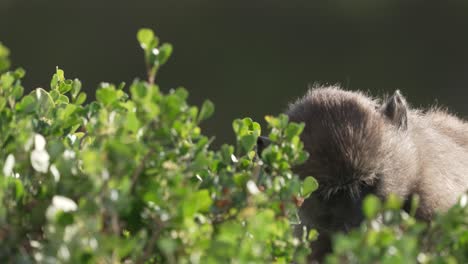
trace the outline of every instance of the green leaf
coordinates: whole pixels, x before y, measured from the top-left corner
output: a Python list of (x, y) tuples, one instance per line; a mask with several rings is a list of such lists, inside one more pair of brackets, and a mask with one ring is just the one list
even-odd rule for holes
[(165, 254), (170, 255), (178, 248), (177, 242), (173, 239), (169, 238), (162, 238), (157, 241), (158, 246)]
[(129, 112), (127, 115), (127, 119), (126, 128), (131, 131), (135, 133), (136, 132), (137, 132), (140, 127), (140, 123), (137, 117), (135, 112)]
[(168, 43), (163, 43), (159, 49), (158, 60), (160, 64), (161, 65), (165, 64), (171, 56), (173, 49), (172, 45)]
[(24, 93), (24, 87), (17, 83), (14, 87), (12, 92), (12, 96), (17, 100), (22, 97)]
[(74, 216), (73, 213), (60, 211), (58, 212), (57, 212), (55, 220), (56, 220), (57, 224), (63, 227), (69, 225), (73, 224), (74, 220)]
[(54, 89), (55, 90), (51, 90), (49, 94), (54, 102), (57, 101), (61, 94), (56, 90)]
[(79, 93), (75, 101), (75, 104), (79, 105), (83, 104), (86, 100), (86, 96), (87, 97), (85, 93)]
[(119, 94), (120, 90), (116, 90), (113, 86), (109, 86), (107, 87), (103, 87), (97, 90), (96, 93), (96, 99), (100, 102), (107, 106), (110, 105), (116, 101), (120, 98)]
[(185, 100), (187, 99), (189, 94), (188, 95), (188, 91), (185, 88), (181, 87), (179, 87), (174, 91), (174, 95), (175, 93), (181, 100)]
[(274, 128), (280, 127), (279, 126), (280, 123), (278, 118), (271, 116), (265, 116), (265, 120), (268, 124), (270, 126)]
[(0, 42), (0, 72), (2, 72), (9, 69), (11, 63), (10, 62), (9, 58), (8, 58), (10, 53), (9, 49)]
[(209, 210), (212, 204), (212, 200), (208, 191), (209, 190), (201, 190), (189, 196), (188, 200), (189, 202), (183, 204), (183, 212), (184, 216), (189, 218), (193, 217), (194, 214), (198, 212), (205, 212)]
[(420, 199), (419, 195), (415, 194), (411, 196), (411, 202), (410, 215), (414, 217), (416, 214), (418, 208), (420, 204)]
[(86, 151), (82, 153), (83, 167), (84, 171), (92, 175), (97, 173), (100, 172), (101, 168), (103, 164), (98, 160), (100, 160), (99, 153), (95, 151)]
[(149, 47), (151, 42), (154, 40), (154, 31), (148, 28), (143, 28), (139, 30), (138, 31), (137, 36), (138, 42), (146, 47)]
[(36, 104), (36, 108), (37, 112), (41, 115), (47, 115), (55, 106), (55, 104), (48, 92), (41, 88), (38, 88), (34, 91), (30, 93), (35, 96)]
[(65, 80), (67, 81), (60, 82), (60, 83), (58, 87), (59, 92), (63, 94), (67, 93), (68, 91), (72, 90), (73, 86), (73, 81), (71, 80)]
[(81, 90), (82, 86), (81, 81), (78, 79), (74, 79), (73, 82), (72, 87), (71, 94), (73, 98), (77, 97), (77, 96)]
[(394, 194), (390, 194), (387, 198), (386, 202), (385, 203), (385, 208), (390, 209), (397, 210), (401, 208), (403, 204), (403, 200), (399, 197)]
[(226, 144), (222, 144), (220, 152), (223, 162), (227, 163), (231, 163), (233, 152), (234, 154), (234, 147)]
[(8, 73), (1, 75), (0, 80), (0, 84), (4, 87), (9, 87), (14, 83), (15, 79), (13, 75), (9, 72)]
[(60, 83), (61, 82), (65, 80), (64, 71), (59, 68), (58, 67), (57, 65), (56, 70), (57, 79)]
[(126, 83), (125, 82), (121, 82), (118, 86), (117, 89), (119, 90), (123, 90), (125, 87)]
[(280, 114), (278, 118), (279, 118), (279, 120), (280, 124), (279, 124), (281, 129), (285, 129), (287, 126), (289, 121), (289, 117), (285, 114)]
[(22, 68), (17, 68), (14, 72), (14, 74), (16, 78), (16, 79), (20, 79), (24, 77), (26, 73), (24, 69)]
[(30, 94), (22, 98), (20, 102), (17, 104), (16, 105), (16, 110), (20, 112), (29, 113), (33, 112), (35, 107), (35, 102), (36, 102), (33, 96), (33, 95)]
[(251, 126), (252, 128), (252, 133), (257, 137), (259, 137), (261, 134), (261, 127), (259, 123), (255, 122), (253, 122)]
[(24, 187), (21, 181), (17, 179), (15, 179), (15, 192), (16, 200), (20, 200), (23, 197), (24, 193)]
[(209, 190), (201, 190), (197, 192), (196, 192), (193, 198), (193, 200), (197, 205), (198, 211), (201, 212), (205, 212), (209, 210), (211, 205), (212, 205), (212, 200), (208, 191)]
[(69, 98), (67, 96), (63, 95), (59, 95), (58, 99), (56, 101), (57, 104), (68, 104), (69, 102)]
[(285, 131), (285, 135), (288, 140), (291, 140), (293, 137), (298, 136), (301, 134), (304, 128), (304, 124), (290, 123), (287, 127)]
[(0, 112), (3, 110), (7, 103), (7, 99), (4, 97), (0, 97)]
[(0, 42), (0, 58), (4, 58), (8, 57), (10, 53), (9, 49)]
[(363, 212), (367, 219), (371, 219), (374, 218), (381, 209), (382, 206), (381, 203), (380, 199), (374, 195), (369, 195), (364, 199), (363, 204)]
[(249, 151), (253, 149), (253, 148), (256, 144), (257, 136), (250, 134), (252, 135), (246, 135), (241, 138), (241, 144), (244, 149), (244, 151), (248, 152)]
[(0, 58), (0, 73), (5, 71), (9, 69), (11, 65), (10, 60), (6, 58)]
[(302, 194), (306, 199), (312, 193), (316, 190), (318, 189), (318, 183), (315, 178), (309, 176), (305, 178), (302, 185)]
[(136, 100), (137, 99), (141, 99), (146, 97), (148, 88), (145, 86), (143, 82), (134, 82), (131, 86), (130, 88), (132, 99)]
[(200, 122), (209, 118), (214, 112), (214, 108), (215, 110), (214, 104), (209, 100), (205, 100), (201, 108), (198, 118), (198, 122)]
[(77, 108), (78, 107), (72, 104), (68, 104), (64, 107), (66, 108), (61, 109), (59, 117), (60, 118), (64, 120), (68, 119), (76, 110)]
[(57, 67), (56, 68), (56, 73), (53, 74), (50, 85), (51, 89), (55, 89), (58, 88), (58, 85), (65, 80), (64, 73), (65, 72)]
[(314, 229), (313, 229), (309, 231), (308, 238), (307, 236), (308, 241), (313, 241), (317, 240), (318, 236), (319, 238), (319, 233)]
[(232, 124), (233, 130), (238, 136), (240, 133), (241, 128), (243, 125), (243, 124), (242, 120), (238, 119), (235, 119)]

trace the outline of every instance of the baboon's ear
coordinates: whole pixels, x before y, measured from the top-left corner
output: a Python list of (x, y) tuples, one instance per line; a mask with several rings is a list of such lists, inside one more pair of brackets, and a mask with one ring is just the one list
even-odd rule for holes
[(382, 106), (381, 110), (382, 114), (388, 118), (392, 123), (400, 129), (406, 130), (407, 126), (407, 115), (408, 109), (407, 104), (405, 98), (401, 94), (399, 90), (396, 90), (392, 96), (386, 100), (386, 101)]

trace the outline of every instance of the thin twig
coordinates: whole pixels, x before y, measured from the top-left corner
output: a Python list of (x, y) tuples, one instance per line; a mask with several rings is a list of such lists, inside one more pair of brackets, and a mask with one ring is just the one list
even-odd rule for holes
[(147, 72), (148, 78), (148, 83), (151, 85), (153, 85), (155, 80), (155, 76), (152, 72), (152, 70), (150, 67)]

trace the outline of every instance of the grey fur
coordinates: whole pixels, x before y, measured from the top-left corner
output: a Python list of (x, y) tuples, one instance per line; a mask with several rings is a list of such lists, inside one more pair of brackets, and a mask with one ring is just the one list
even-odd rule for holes
[(295, 169), (301, 177), (314, 176), (319, 182), (319, 190), (305, 201), (299, 212), (304, 225), (320, 230), (321, 237), (313, 248), (313, 258), (319, 258), (330, 249), (329, 234), (339, 230), (344, 231), (359, 224), (362, 219), (361, 206), (362, 198), (369, 192), (383, 198), (393, 193), (407, 200), (413, 193), (420, 196), (420, 206), (417, 212), (417, 217), (429, 221), (436, 212), (447, 210), (468, 187), (468, 123), (440, 109), (434, 108), (425, 111), (410, 109), (405, 99), (398, 91), (382, 103), (360, 92), (345, 91), (336, 86), (330, 87), (318, 87), (310, 89), (306, 95), (290, 105), (286, 113), (292, 121), (305, 123), (305, 128), (301, 138), (310, 157), (306, 163)]

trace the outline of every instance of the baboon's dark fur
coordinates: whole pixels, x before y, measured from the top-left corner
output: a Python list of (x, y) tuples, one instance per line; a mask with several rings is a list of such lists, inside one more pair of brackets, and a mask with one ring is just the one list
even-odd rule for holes
[(337, 87), (319, 87), (310, 89), (306, 95), (290, 105), (286, 113), (292, 121), (305, 123), (305, 128), (301, 138), (311, 158), (296, 170), (301, 177), (314, 176), (319, 183), (319, 190), (306, 200), (300, 209), (300, 214), (303, 224), (309, 227), (318, 229), (321, 235), (318, 242), (312, 246), (314, 258), (320, 258), (330, 249), (329, 236), (334, 231), (344, 231), (359, 224), (362, 219), (361, 205), (362, 199), (367, 193), (373, 193), (382, 198), (392, 193), (408, 200), (415, 193), (420, 196), (420, 206), (417, 212), (417, 217), (429, 221), (436, 212), (446, 210), (456, 202), (458, 197), (468, 188), (468, 123), (442, 110), (433, 108), (426, 111), (410, 109), (404, 98), (398, 91), (382, 103), (360, 92), (345, 91)]

